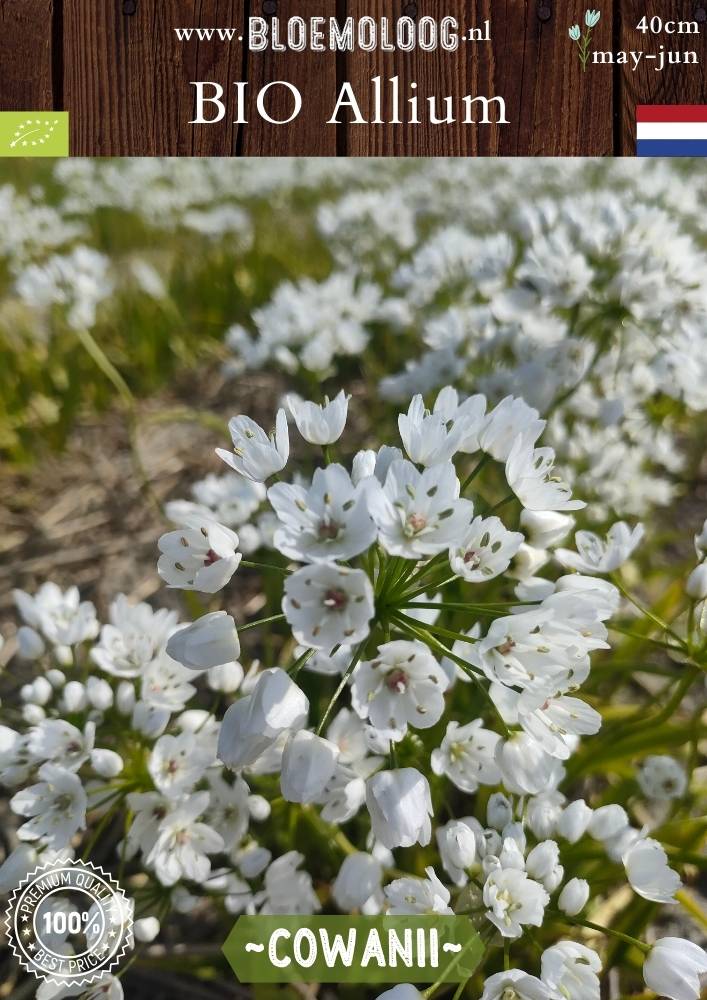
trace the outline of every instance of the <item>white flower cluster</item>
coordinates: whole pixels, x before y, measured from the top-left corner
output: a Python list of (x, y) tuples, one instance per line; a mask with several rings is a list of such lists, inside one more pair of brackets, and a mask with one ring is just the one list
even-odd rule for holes
[[(597, 787), (577, 796), (571, 778), (585, 739), (599, 732), (603, 717), (582, 693), (595, 651), (609, 649), (607, 623), (619, 611), (620, 587), (607, 579), (634, 555), (644, 528), (617, 521), (604, 537), (579, 529), (572, 548), (560, 548), (584, 505), (556, 472), (554, 450), (539, 443), (546, 425), (536, 409), (510, 395), (491, 407), (481, 393), (466, 397), (447, 384), (428, 410), (419, 394), (398, 417), (400, 443), (342, 456), (350, 399), (343, 391), (322, 405), (289, 397), (290, 418), (315, 455), (311, 475), (301, 461), (288, 483), (291, 429), (283, 408), (270, 434), (245, 414), (229, 421), (233, 449), (217, 452), (231, 470), (196, 486), (193, 501), (175, 501), (167, 510), (176, 527), (160, 538), (158, 572), (169, 587), (214, 596), (240, 574), (257, 569), (282, 608), (238, 627), (229, 609), (215, 606), (187, 625), (174, 613), (116, 598), (104, 625), (76, 590), (45, 584), (34, 596), (17, 591), (19, 656), (35, 665), (35, 678), (22, 686), (17, 723), (0, 727), (0, 781), (12, 790), (20, 845), (0, 869), (0, 888), (10, 889), (37, 861), (76, 849), (113, 820), (120, 833), (112, 845), (135, 900), (138, 939), (151, 940), (170, 911), (190, 912), (202, 898), (218, 899), (228, 913), (311, 914), (326, 905), (369, 914), (471, 913), (491, 954), (500, 943), (507, 950), (537, 928), (587, 926), (607, 883), (582, 857), (598, 858), (643, 901), (674, 904), (682, 883), (656, 828)], [(602, 958), (583, 943), (561, 938), (543, 951), (538, 976), (510, 967), (486, 978), (485, 1000), (598, 1000)], [(707, 961), (701, 949), (685, 939), (666, 937), (653, 946), (642, 943), (646, 984), (674, 1000), (696, 1000)], [(680, 761), (663, 754), (642, 760), (635, 787), (661, 816), (685, 794), (690, 776)], [(317, 856), (277, 846), (275, 817), (300, 811), (325, 844), (343, 852), (327, 890), (321, 890)], [(670, 630), (664, 646), (692, 662), (704, 645), (705, 591), (699, 566), (685, 586), (691, 602), (687, 640)], [(247, 628), (271, 625), (284, 635), (270, 662), (241, 666), (241, 639)], [(418, 844), (433, 861), (423, 876), (401, 870)], [(419, 997), (413, 986), (397, 986), (384, 997)], [(216, 697), (216, 708), (197, 707), (205, 687)], [(268, 517), (269, 529), (258, 534), (251, 522)], [(256, 548), (275, 562), (250, 562)], [(131, 885), (131, 871), (155, 876)], [(695, 541), (704, 558), (705, 530)]]

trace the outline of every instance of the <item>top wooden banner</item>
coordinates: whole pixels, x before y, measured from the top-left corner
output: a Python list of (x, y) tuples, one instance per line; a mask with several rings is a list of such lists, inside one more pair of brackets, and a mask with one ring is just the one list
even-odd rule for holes
[(555, 0), (187, 0), (0, 0), (0, 111), (69, 111), (71, 156), (217, 155), (260, 156), (609, 156), (636, 155), (637, 106), (707, 105), (707, 2), (699, 0)]

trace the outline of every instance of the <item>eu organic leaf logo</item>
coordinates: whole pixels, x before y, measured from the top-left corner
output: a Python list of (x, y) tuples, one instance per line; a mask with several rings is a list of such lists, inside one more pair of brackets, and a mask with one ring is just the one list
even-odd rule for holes
[(583, 35), (579, 24), (575, 24), (570, 27), (569, 34), (570, 39), (577, 44), (579, 51), (579, 56), (582, 66), (583, 71), (586, 71), (587, 64), (590, 52), (590, 45), (592, 34), (592, 30), (599, 22), (601, 15), (600, 10), (587, 10), (584, 18), (585, 30)]
[(59, 119), (33, 119), (29, 118), (18, 124), (9, 144), (9, 149), (27, 149), (43, 145), (49, 140), (56, 127), (59, 123)]

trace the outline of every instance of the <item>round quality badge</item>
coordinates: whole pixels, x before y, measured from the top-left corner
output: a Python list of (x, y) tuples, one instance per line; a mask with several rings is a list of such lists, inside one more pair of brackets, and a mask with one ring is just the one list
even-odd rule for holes
[(102, 869), (89, 862), (64, 859), (39, 867), (25, 877), (12, 894), (6, 913), (6, 926), (9, 943), (20, 964), (38, 978), (66, 987), (89, 986), (117, 965), (133, 945), (132, 922), (132, 905), (116, 881)]

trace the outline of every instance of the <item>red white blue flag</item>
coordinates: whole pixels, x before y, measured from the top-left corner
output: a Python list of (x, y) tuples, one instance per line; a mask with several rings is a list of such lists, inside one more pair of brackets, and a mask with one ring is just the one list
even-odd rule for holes
[(673, 157), (707, 156), (707, 105), (638, 105), (637, 110), (637, 155), (652, 157), (662, 156)]

